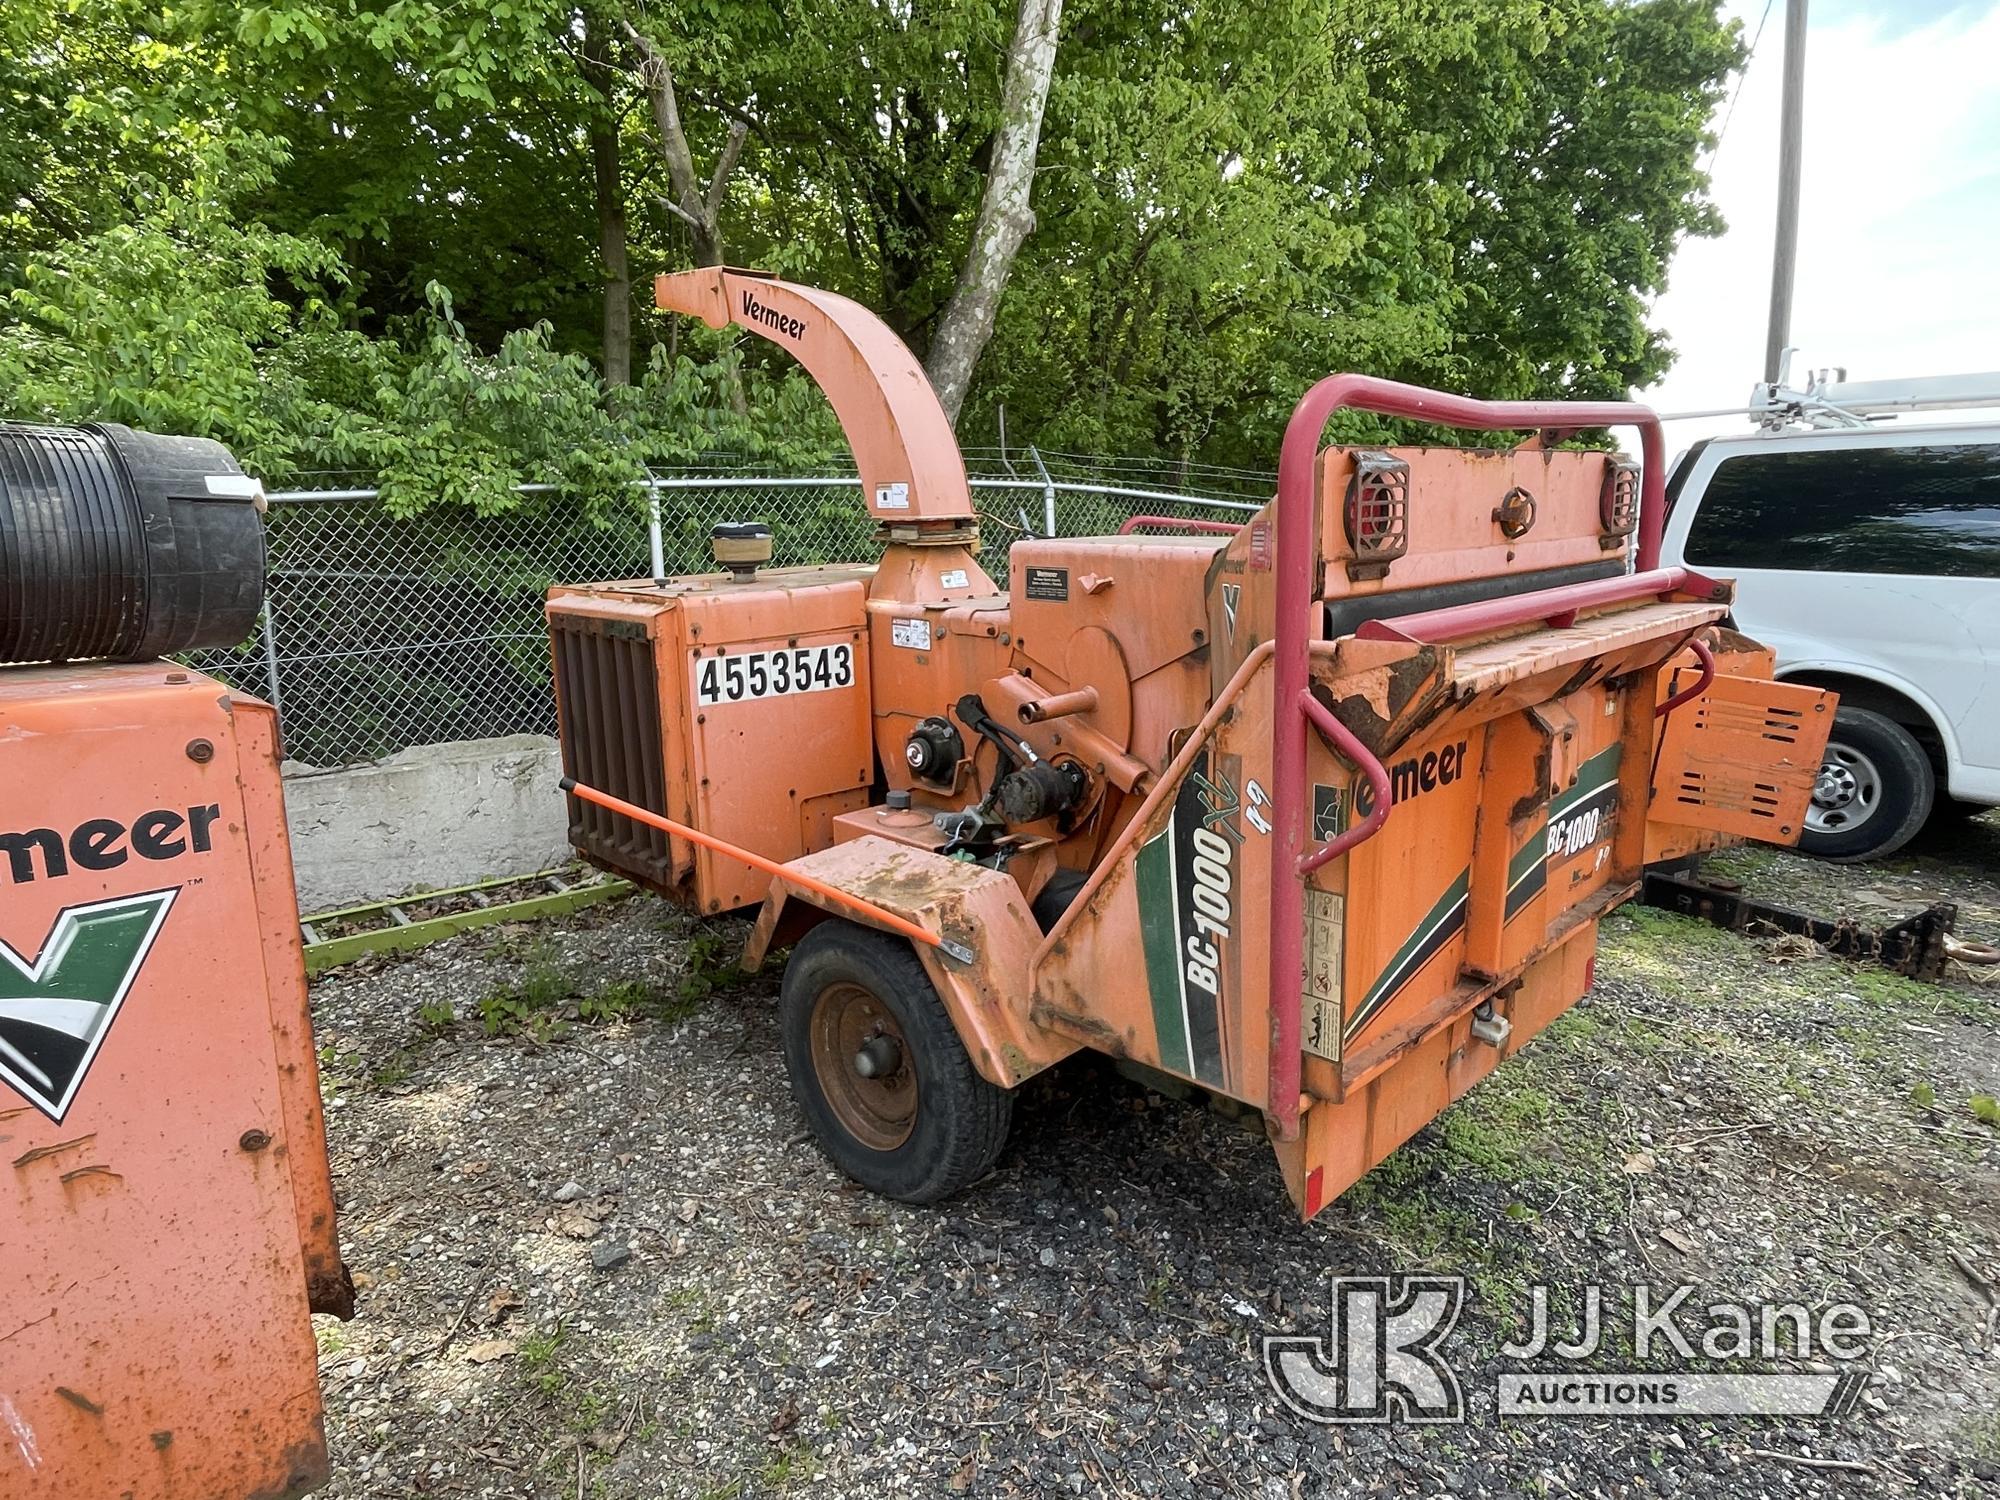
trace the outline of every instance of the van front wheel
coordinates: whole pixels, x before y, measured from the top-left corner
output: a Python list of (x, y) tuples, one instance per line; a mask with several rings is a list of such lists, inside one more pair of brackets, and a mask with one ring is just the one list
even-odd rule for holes
[(1901, 848), (1926, 823), (1935, 797), (1935, 777), (1928, 756), (1907, 730), (1892, 720), (1867, 709), (1840, 707), (1806, 814), (1806, 826), (1799, 843), (1801, 851), (1826, 859), (1845, 862), (1878, 858)]

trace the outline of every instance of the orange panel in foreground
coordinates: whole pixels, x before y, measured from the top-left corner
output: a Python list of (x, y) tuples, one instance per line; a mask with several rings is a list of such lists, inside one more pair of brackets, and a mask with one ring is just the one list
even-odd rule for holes
[(331, 1205), (269, 708), (232, 700), (219, 683), (165, 664), (0, 671), (0, 1494), (11, 1500), (215, 1500), (300, 1495), (328, 1477), (313, 1335), (307, 1311), (308, 1258), (330, 1294), (346, 1291), (332, 1241)]

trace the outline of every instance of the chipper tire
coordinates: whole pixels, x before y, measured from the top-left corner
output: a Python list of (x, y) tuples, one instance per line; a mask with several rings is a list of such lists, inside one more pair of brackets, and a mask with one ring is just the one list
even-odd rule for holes
[(979, 1076), (922, 965), (905, 940), (843, 920), (831, 919), (816, 925), (794, 948), (781, 985), (780, 1020), (785, 1058), (795, 1099), (829, 1160), (857, 1182), (882, 1195), (913, 1203), (935, 1202), (966, 1188), (989, 1170), (1003, 1149), (1011, 1121), (1013, 1095)]

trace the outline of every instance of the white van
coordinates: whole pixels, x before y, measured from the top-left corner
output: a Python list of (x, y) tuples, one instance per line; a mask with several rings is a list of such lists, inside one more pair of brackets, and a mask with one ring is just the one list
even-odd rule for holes
[(1776, 650), (1779, 678), (1837, 690), (1842, 700), (1800, 848), (1831, 859), (1858, 860), (1886, 854), (1906, 843), (1933, 813), (2000, 806), (2000, 425), (1860, 423), (1850, 405), (1842, 428), (1765, 430), (1700, 442), (1682, 456), (1671, 475), (1662, 561), (1737, 579), (1736, 626)]

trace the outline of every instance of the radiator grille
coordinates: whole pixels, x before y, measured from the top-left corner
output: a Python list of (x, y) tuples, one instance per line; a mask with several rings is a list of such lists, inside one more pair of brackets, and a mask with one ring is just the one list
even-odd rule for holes
[[(661, 722), (652, 645), (643, 623), (553, 612), (549, 619), (553, 650), (562, 760), (565, 773), (577, 781), (663, 815), (667, 813)], [(659, 889), (671, 885), (674, 878), (672, 842), (667, 834), (572, 796), (568, 799), (569, 841), (593, 860)]]

